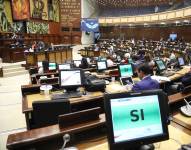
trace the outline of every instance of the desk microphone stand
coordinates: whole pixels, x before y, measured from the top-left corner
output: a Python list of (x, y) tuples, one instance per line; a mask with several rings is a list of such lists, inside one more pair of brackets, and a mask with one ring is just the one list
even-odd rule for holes
[(70, 135), (69, 134), (65, 134), (63, 137), (64, 143), (61, 149), (58, 150), (79, 150), (75, 147), (71, 147), (65, 148), (66, 144), (66, 143), (70, 141)]

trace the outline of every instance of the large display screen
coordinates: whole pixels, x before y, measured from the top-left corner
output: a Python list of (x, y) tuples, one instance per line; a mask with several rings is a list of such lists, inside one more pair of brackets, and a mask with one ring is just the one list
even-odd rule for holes
[(177, 39), (177, 34), (170, 34), (170, 38), (173, 42), (174, 41)]
[(111, 105), (112, 121), (114, 140), (115, 143), (126, 141), (129, 141), (147, 137), (152, 136), (163, 134), (163, 130), (162, 125), (161, 116), (158, 98), (158, 95), (150, 95), (148, 96), (133, 97), (125, 98), (121, 98), (111, 99)]
[(99, 26), (98, 19), (86, 18), (85, 18), (81, 20), (81, 29), (82, 31), (91, 32), (99, 32)]

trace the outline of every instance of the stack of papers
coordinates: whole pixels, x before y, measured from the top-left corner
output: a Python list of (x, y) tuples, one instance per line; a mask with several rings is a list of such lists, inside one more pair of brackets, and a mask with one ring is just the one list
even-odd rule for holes
[(171, 81), (168, 77), (160, 76), (151, 76), (151, 78), (157, 80), (158, 82), (165, 81), (170, 82)]

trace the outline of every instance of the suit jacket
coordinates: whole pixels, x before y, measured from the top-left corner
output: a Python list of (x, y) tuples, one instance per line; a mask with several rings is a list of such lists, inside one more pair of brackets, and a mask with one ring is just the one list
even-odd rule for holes
[(187, 86), (191, 85), (191, 73), (189, 72), (190, 73), (186, 73), (182, 78), (182, 84), (185, 86)]
[(134, 85), (133, 86), (132, 90), (135, 91), (150, 90), (155, 89), (159, 89), (159, 85), (158, 81), (155, 80), (150, 77), (152, 76), (148, 76), (142, 79), (142, 80), (138, 82)]

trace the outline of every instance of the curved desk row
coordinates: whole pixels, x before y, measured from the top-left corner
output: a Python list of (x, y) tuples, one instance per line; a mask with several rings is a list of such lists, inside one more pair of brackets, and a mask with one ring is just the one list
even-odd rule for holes
[(51, 51), (37, 52), (29, 52), (25, 53), (26, 63), (29, 66), (33, 66), (37, 65), (37, 62), (40, 62), (46, 60), (50, 62), (55, 62), (59, 64), (59, 63), (63, 63), (67, 60), (72, 60), (72, 48), (68, 47), (64, 48), (66, 49), (58, 50)]

